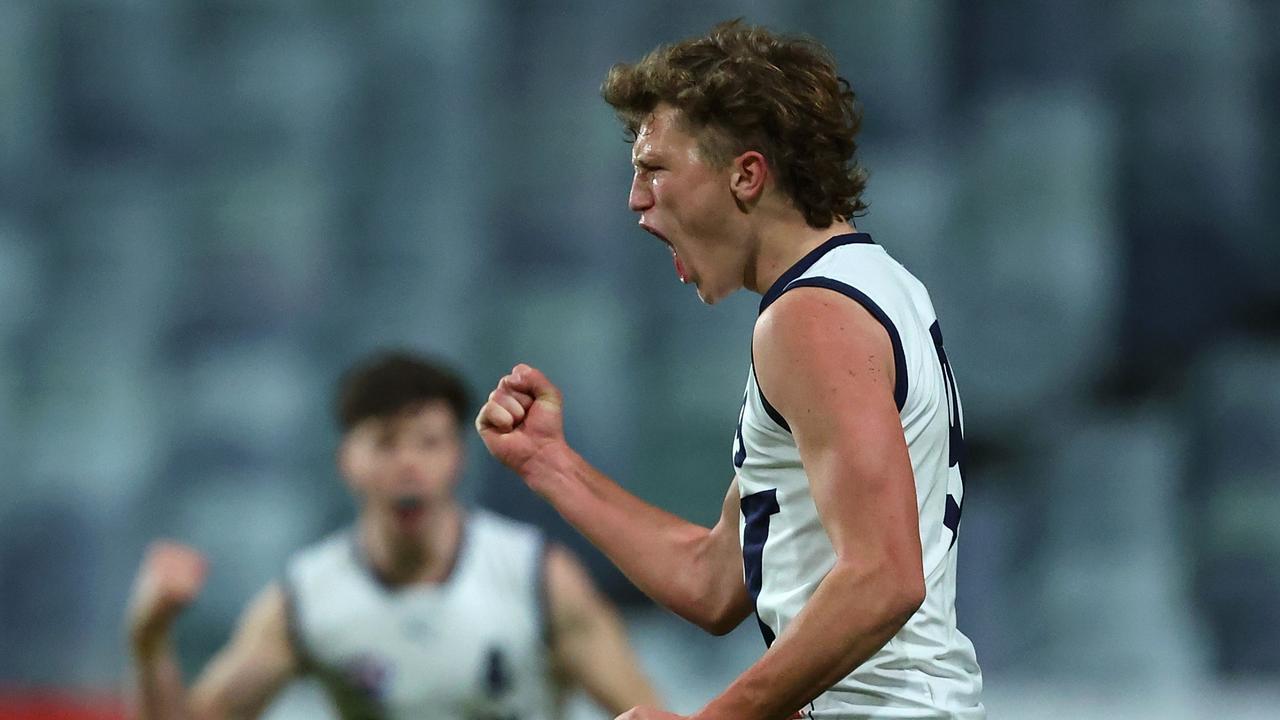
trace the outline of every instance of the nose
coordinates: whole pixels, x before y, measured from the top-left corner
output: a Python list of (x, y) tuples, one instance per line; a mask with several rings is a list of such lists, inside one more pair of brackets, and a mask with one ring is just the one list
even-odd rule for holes
[(653, 206), (653, 194), (647, 183), (641, 177), (640, 173), (636, 172), (633, 176), (629, 197), (629, 209), (635, 212), (642, 212)]
[(421, 457), (411, 448), (403, 447), (397, 450), (395, 457), (395, 466), (399, 477), (404, 478), (410, 478), (416, 480), (421, 473), (423, 464)]

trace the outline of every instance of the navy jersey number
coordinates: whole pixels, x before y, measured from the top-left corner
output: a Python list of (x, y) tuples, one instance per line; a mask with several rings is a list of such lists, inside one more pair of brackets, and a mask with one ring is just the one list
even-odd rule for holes
[[(777, 489), (771, 489), (751, 494), (741, 498), (740, 503), (745, 522), (743, 538), (744, 575), (748, 593), (755, 609), (762, 588), (763, 550), (768, 537), (771, 516), (780, 513), (780, 508), (776, 497)], [(767, 646), (770, 646), (775, 639), (775, 632), (761, 619), (757, 609), (756, 614), (758, 623)]]
[[(943, 339), (939, 324), (936, 320), (929, 329), (933, 339), (943, 375), (949, 414), (949, 467), (958, 467), (963, 489), (965, 460), (965, 444), (962, 424), (961, 409), (953, 373), (944, 348)], [(954, 496), (948, 493), (943, 523), (952, 533), (952, 546), (957, 538), (962, 509), (962, 500), (958, 502)]]

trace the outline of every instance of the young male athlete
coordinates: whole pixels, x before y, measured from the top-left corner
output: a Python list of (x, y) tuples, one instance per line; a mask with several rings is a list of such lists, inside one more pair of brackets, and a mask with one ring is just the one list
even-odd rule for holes
[(478, 510), (463, 510), (453, 496), (463, 462), (462, 418), (469, 417), (465, 388), (451, 372), (407, 354), (376, 356), (348, 372), (339, 391), (339, 417), (343, 432), (339, 456), (340, 470), (361, 501), (356, 525), (295, 555), (281, 580), (270, 585), (249, 605), (230, 643), (214, 658), (189, 692), (185, 690), (168, 635), (175, 616), (197, 595), (205, 577), (205, 561), (196, 550), (163, 542), (151, 548), (136, 580), (128, 621), (138, 685), (137, 706), (141, 719), (256, 717), (289, 679), (307, 672), (320, 678), (342, 718), (429, 718), (447, 720), (505, 720), (558, 718), (562, 681), (580, 686), (614, 714), (655, 697), (638, 667), (615, 612), (596, 591), (582, 567), (561, 547), (548, 544), (536, 529)]
[[(709, 531), (644, 503), (598, 472), (565, 444), (561, 393), (541, 372), (522, 364), (502, 379), (475, 421), (486, 446), (611, 558), (646, 594), (712, 633), (728, 632), (754, 611), (769, 650), (694, 718), (711, 720), (770, 720), (786, 718), (982, 718), (981, 677), (971, 642), (955, 627), (956, 539), (963, 497), (961, 408), (934, 311), (924, 286), (848, 221), (861, 210), (865, 175), (854, 162), (859, 117), (852, 92), (821, 45), (733, 22), (717, 26), (708, 35), (657, 49), (635, 65), (614, 66), (602, 90), (634, 138), (630, 206), (642, 227), (670, 247), (680, 281), (694, 284), (702, 300), (711, 304), (742, 287), (763, 295), (753, 335), (745, 398), (732, 443), (733, 478), (717, 525)], [(621, 716), (631, 720), (680, 717), (640, 706)]]

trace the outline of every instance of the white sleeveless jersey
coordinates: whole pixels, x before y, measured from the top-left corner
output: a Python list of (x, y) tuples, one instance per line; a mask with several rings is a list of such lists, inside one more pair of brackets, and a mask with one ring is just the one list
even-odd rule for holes
[[(821, 287), (837, 292), (860, 304), (886, 328), (894, 349), (895, 393), (915, 479), (926, 591), (924, 604), (881, 650), (804, 709), (811, 718), (983, 718), (981, 675), (971, 642), (957, 629), (954, 604), (956, 583), (956, 538), (963, 499), (962, 473), (963, 441), (960, 404), (930, 299), (924, 286), (864, 233), (834, 236), (782, 275), (761, 300), (760, 313), (786, 291), (800, 287)], [(752, 365), (733, 449), (742, 509), (740, 528), (746, 585), (755, 602), (760, 628), (768, 644), (796, 617), (835, 562), (833, 548), (818, 516), (798, 450), (786, 421), (760, 391)]]
[(291, 636), (304, 670), (320, 678), (341, 717), (348, 719), (545, 720), (556, 717), (557, 695), (551, 679), (545, 629), (543, 583), (544, 541), (538, 530), (478, 509), (466, 515), (454, 568), (442, 583), (388, 587), (377, 578), (350, 530), (335, 535), (295, 555), (288, 565), (284, 586), (289, 605)]

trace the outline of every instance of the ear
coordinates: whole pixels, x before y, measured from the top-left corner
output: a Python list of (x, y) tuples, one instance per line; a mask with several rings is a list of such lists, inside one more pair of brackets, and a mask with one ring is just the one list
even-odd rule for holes
[(763, 193), (769, 173), (768, 163), (763, 155), (759, 151), (751, 150), (739, 155), (732, 160), (732, 168), (730, 176), (730, 189), (740, 205), (751, 206), (758, 202)]
[(341, 441), (336, 452), (336, 458), (337, 466), (342, 477), (349, 488), (354, 491), (359, 491), (360, 488), (355, 471), (351, 436), (349, 432)]

